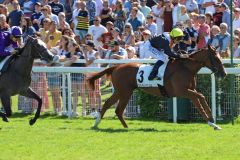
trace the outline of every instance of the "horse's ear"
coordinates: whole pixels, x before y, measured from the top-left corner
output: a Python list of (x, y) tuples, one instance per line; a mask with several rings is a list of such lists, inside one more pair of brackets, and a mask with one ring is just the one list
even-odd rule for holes
[(208, 49), (212, 49), (210, 45), (208, 43)]

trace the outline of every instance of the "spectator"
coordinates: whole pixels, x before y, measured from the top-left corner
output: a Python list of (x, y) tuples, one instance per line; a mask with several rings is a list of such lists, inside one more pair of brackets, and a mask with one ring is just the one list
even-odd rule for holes
[(86, 3), (86, 9), (88, 10), (89, 16), (89, 24), (92, 25), (94, 24), (94, 20), (96, 19), (94, 19), (96, 15), (96, 9), (97, 5), (96, 7), (96, 2), (92, 0), (87, 0)]
[(126, 13), (123, 9), (123, 5), (121, 1), (119, 0), (116, 2), (116, 8), (114, 12), (114, 16), (113, 17), (115, 21), (114, 22), (114, 26), (120, 29), (121, 33), (123, 31), (126, 19)]
[(221, 23), (220, 26), (220, 34), (218, 36), (219, 44), (219, 48), (218, 50), (221, 57), (229, 57), (229, 53), (230, 39), (230, 35), (227, 31), (228, 27), (226, 23)]
[(24, 44), (25, 43), (27, 39), (28, 36), (33, 36), (36, 31), (35, 30), (33, 26), (32, 25), (31, 19), (28, 17), (22, 17), (21, 20), (21, 26), (23, 33), (23, 37), (22, 35), (23, 39)]
[(110, 50), (108, 51), (105, 57), (105, 59), (126, 59), (128, 56), (126, 50), (124, 48), (120, 47), (120, 43), (117, 41), (113, 41), (111, 44)]
[(126, 23), (123, 35), (123, 41), (124, 41), (126, 45), (134, 46), (135, 44), (135, 40), (134, 33), (132, 27), (130, 23)]
[[(120, 30), (119, 29), (115, 27), (111, 32), (113, 37), (113, 41), (116, 41), (121, 42), (122, 41), (120, 33)], [(110, 43), (110, 45), (111, 45), (111, 44)]]
[(70, 28), (69, 24), (66, 22), (66, 18), (65, 13), (61, 12), (58, 14), (59, 23), (58, 30), (61, 31), (67, 28)]
[(206, 19), (206, 24), (208, 24), (211, 28), (214, 24), (213, 21), (213, 17), (211, 13), (205, 13)]
[(214, 14), (215, 13), (215, 9), (214, 6), (217, 2), (217, 0), (203, 0), (203, 2), (202, 7), (205, 8), (205, 13), (210, 13)]
[(43, 42), (46, 38), (48, 30), (49, 31), (51, 23), (51, 20), (49, 18), (45, 18), (43, 21), (43, 27), (39, 29), (39, 32), (41, 36), (41, 40), (43, 40)]
[[(146, 26), (145, 24), (145, 28), (149, 30), (150, 31), (152, 36), (156, 35), (157, 33), (157, 25), (154, 21), (153, 19), (153, 15), (149, 14), (151, 15), (149, 15), (146, 17), (147, 21)], [(165, 25), (164, 26), (165, 28)]]
[(131, 46), (126, 46), (127, 56), (128, 54), (128, 59), (137, 59), (136, 52), (135, 48)]
[(215, 10), (216, 10), (214, 14), (213, 15), (213, 19), (214, 25), (220, 26), (220, 25), (222, 22), (222, 18), (223, 14), (220, 9), (221, 7), (221, 5), (220, 4), (216, 4), (215, 6)]
[(178, 21), (179, 23), (179, 16), (181, 13), (181, 6), (182, 6), (179, 2), (179, 0), (173, 0), (172, 2), (174, 6), (172, 13), (173, 22), (173, 26), (175, 26)]
[(66, 0), (65, 3), (64, 7), (66, 18), (67, 23), (70, 24), (71, 24), (72, 20), (73, 10), (73, 3), (72, 5), (73, 1), (71, 0)]
[[(138, 7), (138, 11), (136, 16), (142, 24), (145, 24), (145, 18), (144, 14), (140, 11), (140, 6), (138, 1), (136, 1), (132, 3), (132, 8), (136, 7), (137, 9)], [(131, 16), (131, 15), (132, 14), (128, 15)]]
[(0, 14), (2, 14), (6, 16), (6, 20), (8, 23), (9, 19), (8, 16), (9, 14), (8, 9), (5, 5), (1, 4), (0, 5)]
[(232, 23), (233, 27), (232, 25), (233, 28), (233, 32), (234, 31), (238, 28), (240, 28), (240, 8), (234, 8), (234, 18)]
[(240, 58), (240, 40), (238, 36), (234, 36), (234, 40), (233, 43), (234, 41), (233, 46), (233, 50), (234, 52), (233, 57), (236, 58)]
[(211, 33), (210, 38), (208, 42), (208, 44), (214, 47), (214, 48), (218, 48), (219, 47), (219, 43), (218, 36), (220, 32), (220, 28), (218, 26), (214, 25), (213, 25), (211, 29)]
[(162, 34), (163, 32), (163, 28), (164, 20), (163, 22), (164, 10), (164, 6), (163, 8), (164, 3), (163, 0), (158, 0), (156, 6), (155, 4), (152, 8), (152, 13), (154, 17), (155, 22), (156, 20), (157, 28), (157, 34)]
[(193, 28), (197, 30), (199, 30), (200, 25), (198, 20), (199, 14), (197, 14), (193, 12), (193, 13), (190, 14), (190, 18), (192, 19), (193, 23)]
[(107, 30), (104, 26), (100, 24), (101, 18), (96, 16), (94, 19), (94, 24), (89, 27), (88, 33), (91, 35), (92, 35), (95, 47), (96, 46), (102, 46), (101, 40), (101, 36), (102, 34), (107, 32)]
[[(229, 27), (231, 24), (230, 11), (227, 5), (225, 4), (227, 3), (221, 3), (220, 11), (223, 13), (222, 20), (223, 23), (226, 23)], [(230, 31), (230, 26), (229, 29), (228, 31)]]
[(20, 25), (21, 17), (22, 17), (24, 13), (23, 12), (20, 8), (20, 6), (17, 0), (14, 0), (12, 1), (13, 9), (14, 10), (9, 13), (9, 22), (10, 26), (18, 26)]
[(31, 19), (33, 26), (37, 32), (38, 30), (39, 32), (40, 24), (38, 20), (42, 15), (41, 8), (41, 3), (37, 2), (35, 4), (35, 8), (34, 12), (31, 17)]
[(76, 26), (76, 31), (75, 33), (80, 36), (80, 40), (83, 40), (88, 31), (89, 25), (89, 16), (88, 12), (86, 8), (86, 3), (84, 1), (80, 1), (78, 5), (80, 6), (80, 10), (78, 11), (77, 18), (78, 22)]
[(107, 0), (104, 0), (103, 3), (103, 8), (100, 13), (101, 23), (103, 26), (106, 26), (106, 23), (109, 21), (114, 22), (114, 20), (112, 14), (112, 9), (110, 8)]
[(64, 12), (64, 8), (63, 4), (58, 1), (60, 0), (54, 0), (50, 3), (48, 4), (51, 6), (52, 12), (53, 14), (57, 15), (61, 12)]
[(204, 48), (207, 44), (208, 40), (210, 37), (210, 28), (208, 24), (206, 24), (206, 19), (205, 15), (201, 15), (198, 17), (198, 21), (200, 25), (199, 27), (198, 34), (198, 41), (197, 45), (198, 49), (200, 49)]
[(126, 0), (124, 4), (123, 2), (124, 6), (124, 10), (126, 11), (127, 18), (128, 17), (132, 9), (132, 4), (133, 0)]
[(60, 39), (62, 34), (61, 32), (57, 30), (57, 22), (53, 21), (52, 21), (50, 25), (50, 27), (48, 31), (47, 30), (47, 34), (46, 37), (44, 41), (47, 45), (48, 49), (50, 49), (55, 46), (57, 45), (57, 43)]
[(85, 2), (78, 0), (74, 3), (75, 8), (72, 13), (72, 18), (71, 27), (76, 35), (77, 34), (78, 34), (76, 29), (78, 25), (78, 18), (79, 12), (81, 8), (82, 5), (83, 7), (84, 4), (80, 4), (83, 3), (85, 3), (85, 6), (86, 6), (86, 3)]
[(179, 23), (181, 21), (185, 23), (186, 21), (187, 19), (188, 21), (189, 17), (187, 13), (186, 7), (185, 6), (181, 6), (181, 13), (179, 17)]
[(188, 13), (194, 12), (198, 14), (199, 12), (198, 4), (197, 4), (196, 0), (186, 0), (186, 8)]
[(149, 15), (151, 12), (151, 8), (146, 5), (147, 1), (148, 0), (140, 0), (140, 6), (141, 4), (140, 11), (143, 13), (144, 17), (148, 17), (146, 16)]
[(188, 45), (187, 50), (187, 51), (191, 53), (192, 52), (196, 50), (197, 49), (196, 46), (198, 34), (197, 30), (193, 28), (193, 21), (190, 19), (186, 21), (187, 27), (185, 28), (185, 32), (187, 32), (190, 37), (191, 41), (191, 44)]
[[(100, 83), (100, 79), (99, 79), (94, 82), (95, 88), (95, 90), (89, 89), (88, 91), (89, 105), (91, 109), (91, 114), (93, 117), (95, 113), (96, 115), (97, 110), (96, 110), (97, 108), (99, 112), (101, 108), (101, 98)], [(93, 41), (87, 41), (86, 46), (87, 51), (83, 53), (85, 54), (84, 55), (86, 60), (86, 66), (91, 67), (100, 67), (99, 64), (92, 63), (97, 59), (101, 59), (100, 58), (99, 52), (95, 51), (94, 48), (95, 47)], [(91, 75), (92, 74), (87, 74), (86, 77), (90, 77)]]
[(234, 36), (236, 36), (240, 38), (240, 28), (238, 28), (234, 30)]
[(59, 21), (58, 16), (52, 13), (52, 10), (50, 5), (47, 5), (42, 8), (43, 14), (39, 19), (39, 20), (41, 23), (43, 19), (46, 18), (50, 18), (52, 22), (53, 21), (57, 22), (57, 25), (59, 25)]
[(139, 26), (142, 26), (142, 23), (141, 22), (137, 17), (138, 8), (134, 7), (133, 7), (131, 11), (131, 14), (129, 20), (128, 18), (128, 23), (130, 23), (132, 25), (133, 31), (136, 31)]
[(3, 4), (4, 5), (7, 7), (8, 12), (12, 12), (14, 9), (13, 4), (11, 3), (15, 2), (19, 2), (17, 1), (9, 0), (5, 0)]
[[(84, 92), (82, 89), (84, 79), (83, 74), (79, 73), (72, 73), (71, 75), (72, 85), (72, 89), (73, 105), (72, 103), (73, 108), (73, 112), (72, 116), (76, 117), (77, 116), (79, 115), (77, 111), (78, 102), (78, 98), (79, 92), (81, 93), (82, 97), (82, 105), (85, 106), (86, 106), (86, 99), (83, 95), (82, 92)], [(74, 63), (79, 59), (84, 59), (84, 57), (82, 51), (81, 52), (80, 47), (75, 40), (71, 38), (72, 39), (69, 39), (68, 47), (69, 53), (66, 54), (66, 57), (68, 60), (65, 64), (64, 66), (77, 67), (83, 67), (86, 65), (79, 63)], [(67, 101), (69, 101), (68, 99)]]
[(164, 22), (164, 26), (162, 27), (164, 27), (163, 31), (166, 32), (170, 32), (172, 30), (173, 24), (173, 18), (172, 13), (173, 15), (172, 10), (173, 12), (173, 6), (170, 0), (165, 0), (164, 3), (164, 7), (165, 5), (164, 9), (163, 18)]
[[(61, 74), (57, 73), (48, 73), (48, 82), (49, 90), (52, 96), (52, 100), (54, 111), (56, 114), (60, 114), (62, 110), (61, 95), (61, 81), (62, 79)], [(53, 47), (49, 50), (55, 55), (59, 55), (60, 57), (60, 61), (64, 61), (68, 53), (68, 45), (70, 38), (67, 36), (63, 35), (60, 40), (59, 45), (55, 46), (57, 47)], [(65, 114), (64, 112), (63, 114)]]
[(22, 10), (24, 14), (25, 17), (31, 17), (32, 13), (33, 13), (34, 3), (30, 0), (24, 0), (21, 6), (22, 6)]
[(106, 25), (107, 31), (107, 32), (102, 34), (101, 39), (102, 44), (103, 42), (103, 47), (104, 49), (108, 49), (109, 47), (110, 42), (113, 40), (112, 30), (115, 29), (112, 27), (114, 27), (112, 22), (110, 21), (108, 21)]
[(152, 58), (147, 54), (146, 53), (146, 48), (148, 45), (149, 44), (148, 41), (149, 40), (151, 36), (151, 32), (148, 30), (144, 30), (142, 33), (143, 39), (144, 40), (137, 43), (136, 42), (137, 49), (138, 47), (138, 51), (137, 55), (138, 54), (140, 59), (148, 58)]
[[(103, 1), (105, 0), (95, 0), (96, 4), (96, 16), (100, 16), (101, 12), (103, 8), (103, 4), (104, 2)], [(111, 7), (110, 6), (110, 8), (111, 8)]]

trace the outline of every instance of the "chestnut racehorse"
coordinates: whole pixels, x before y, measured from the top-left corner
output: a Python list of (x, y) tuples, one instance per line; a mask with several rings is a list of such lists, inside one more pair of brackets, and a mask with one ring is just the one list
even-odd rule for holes
[[(203, 49), (191, 54), (188, 59), (177, 59), (169, 61), (166, 68), (164, 79), (164, 85), (166, 93), (170, 97), (177, 97), (186, 98), (190, 99), (197, 108), (199, 112), (207, 123), (212, 127), (217, 130), (222, 129), (215, 124), (211, 112), (211, 110), (205, 99), (204, 95), (196, 90), (196, 74), (202, 67), (206, 67), (210, 69), (216, 76), (223, 79), (226, 75), (226, 73), (219, 56), (214, 49), (210, 46), (207, 48)], [(98, 73), (95, 73), (92, 77), (88, 79), (89, 84), (92, 89), (94, 89), (94, 81), (99, 78), (106, 74), (110, 76), (113, 85), (115, 90), (113, 94), (105, 103), (100, 113), (98, 115), (94, 127), (97, 127), (104, 115), (107, 109), (108, 109), (114, 104), (119, 101), (115, 111), (116, 114), (124, 127), (126, 128), (128, 127), (123, 117), (123, 113), (130, 98), (133, 92), (137, 87), (136, 75), (141, 64), (133, 63), (128, 63), (114, 66), (106, 69)], [(163, 96), (160, 91), (158, 87), (147, 88), (143, 88), (144, 91), (151, 94), (159, 96)]]

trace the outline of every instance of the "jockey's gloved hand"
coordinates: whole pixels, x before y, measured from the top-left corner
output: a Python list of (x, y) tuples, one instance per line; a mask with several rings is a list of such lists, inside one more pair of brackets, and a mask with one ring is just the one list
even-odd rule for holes
[(187, 52), (183, 50), (180, 50), (177, 52), (179, 55), (184, 54), (189, 54)]
[(13, 55), (16, 55), (19, 51), (18, 50), (14, 50), (10, 53)]
[(189, 55), (187, 54), (180, 54), (180, 58), (189, 58)]

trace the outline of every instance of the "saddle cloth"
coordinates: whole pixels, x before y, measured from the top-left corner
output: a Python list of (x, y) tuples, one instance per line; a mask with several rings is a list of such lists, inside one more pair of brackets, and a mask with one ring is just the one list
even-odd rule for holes
[(153, 80), (149, 81), (148, 78), (149, 75), (153, 67), (154, 66), (146, 65), (141, 65), (138, 70), (136, 77), (138, 87), (158, 87), (158, 85), (159, 85), (163, 86), (164, 82), (164, 75), (165, 71), (168, 61), (166, 62), (162, 65), (161, 66), (158, 71), (157, 77), (159, 77), (162, 79), (160, 80)]
[(0, 73), (3, 67), (7, 61), (11, 56), (8, 56), (4, 58), (0, 63)]

